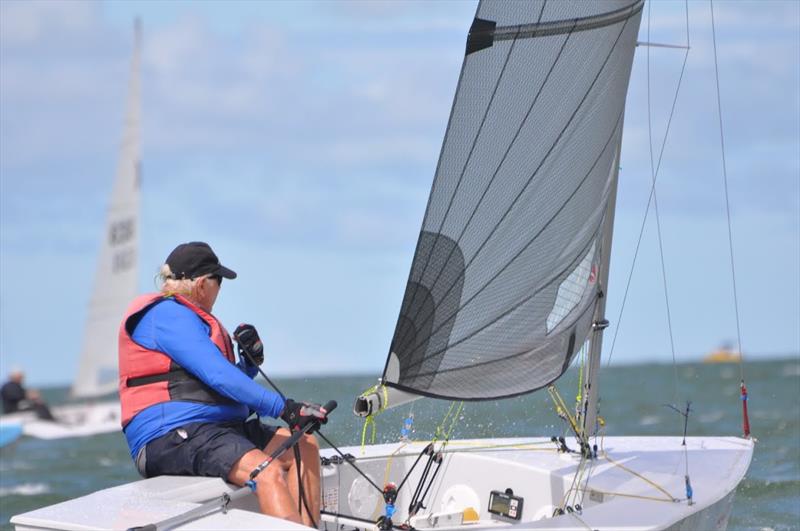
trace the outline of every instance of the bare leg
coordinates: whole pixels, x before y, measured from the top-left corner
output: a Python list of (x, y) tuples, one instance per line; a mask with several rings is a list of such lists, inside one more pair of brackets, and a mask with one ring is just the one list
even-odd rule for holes
[[(297, 470), (293, 451), (287, 451), (281, 458), (282, 466), (286, 466), (286, 473), (285, 478), (293, 505), (291, 506), (297, 515), (297, 507), (301, 507), (300, 515), (303, 524), (312, 527), (319, 522), (320, 514), (320, 472), (319, 447), (315, 438), (309, 434), (299, 438), (298, 445), (301, 457), (301, 478), (304, 495), (311, 512), (311, 516), (302, 505), (299, 494), (299, 488), (297, 480)], [(275, 448), (290, 436), (290, 432), (284, 428), (280, 428), (265, 449), (265, 453), (269, 454), (272, 450), (273, 444)]]
[[(262, 513), (298, 523), (303, 523), (296, 510), (296, 505), (293, 501), (287, 481), (290, 463), (283, 459), (277, 459), (261, 472), (256, 481), (256, 494), (260, 509)], [(249, 478), (250, 472), (267, 459), (267, 454), (257, 449), (253, 449), (240, 458), (234, 465), (228, 477), (229, 481), (240, 486), (244, 485)], [(270, 449), (273, 441), (265, 449), (269, 453), (275, 449)], [(273, 446), (279, 445), (280, 441)]]
[[(320, 469), (319, 446), (317, 440), (311, 435), (306, 435), (300, 441), (299, 446), (301, 454), (301, 467), (303, 486), (304, 491), (314, 522), (320, 523)], [(308, 514), (304, 511), (304, 523)], [(305, 525), (311, 525), (310, 521)]]

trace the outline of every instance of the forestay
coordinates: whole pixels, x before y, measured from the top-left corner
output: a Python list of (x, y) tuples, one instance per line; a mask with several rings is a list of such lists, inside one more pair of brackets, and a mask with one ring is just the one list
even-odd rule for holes
[(132, 62), (125, 126), (116, 176), (99, 255), (92, 294), (89, 305), (79, 370), (71, 391), (72, 396), (84, 397), (99, 396), (115, 391), (118, 385), (117, 352), (117, 336), (120, 322), (127, 306), (136, 294), (138, 270), (138, 253), (140, 165), (140, 84), (139, 73), (140, 51), (140, 31), (137, 24), (136, 41)]
[(602, 295), (600, 268), (607, 267), (609, 249), (603, 248), (601, 235), (607, 205), (615, 188), (625, 100), (643, 0), (612, 0), (601, 2), (540, 0), (528, 2), (480, 2), (467, 42), (466, 51), (446, 134), (382, 381), (387, 385), (413, 394), (464, 400), (494, 399), (531, 392), (559, 378), (591, 330), (594, 306)]

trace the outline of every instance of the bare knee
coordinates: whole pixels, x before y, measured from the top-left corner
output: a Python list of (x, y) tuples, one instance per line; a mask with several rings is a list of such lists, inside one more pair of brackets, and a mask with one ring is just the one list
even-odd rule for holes
[(285, 470), (281, 467), (277, 466), (270, 466), (266, 468), (259, 474), (257, 482), (260, 488), (269, 488), (267, 489), (279, 488), (288, 489), (288, 483), (287, 483)]

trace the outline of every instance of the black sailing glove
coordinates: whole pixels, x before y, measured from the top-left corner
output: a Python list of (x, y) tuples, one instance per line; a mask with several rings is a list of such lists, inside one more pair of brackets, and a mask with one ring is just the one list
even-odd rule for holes
[(254, 326), (250, 324), (240, 324), (234, 332), (233, 336), (237, 343), (240, 357), (244, 354), (244, 358), (255, 365), (260, 366), (264, 361), (263, 345)]
[(304, 429), (310, 422), (317, 422), (321, 424), (327, 423), (327, 411), (321, 406), (317, 404), (306, 402), (297, 402), (291, 399), (286, 399), (285, 403), (285, 407), (280, 417), (283, 420), (288, 424), (291, 431), (298, 431)]

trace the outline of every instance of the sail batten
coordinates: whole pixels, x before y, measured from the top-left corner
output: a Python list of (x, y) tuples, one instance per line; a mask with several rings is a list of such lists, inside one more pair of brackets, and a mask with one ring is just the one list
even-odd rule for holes
[(601, 228), (615, 179), (624, 103), (643, 2), (622, 0), (600, 3), (566, 0), (558, 2), (481, 2), (472, 27), (445, 138), (382, 381), (385, 385), (420, 395), (470, 400), (516, 396), (542, 387), (562, 375), (577, 348), (588, 335), (600, 290), (596, 280), (609, 250), (602, 248)]

